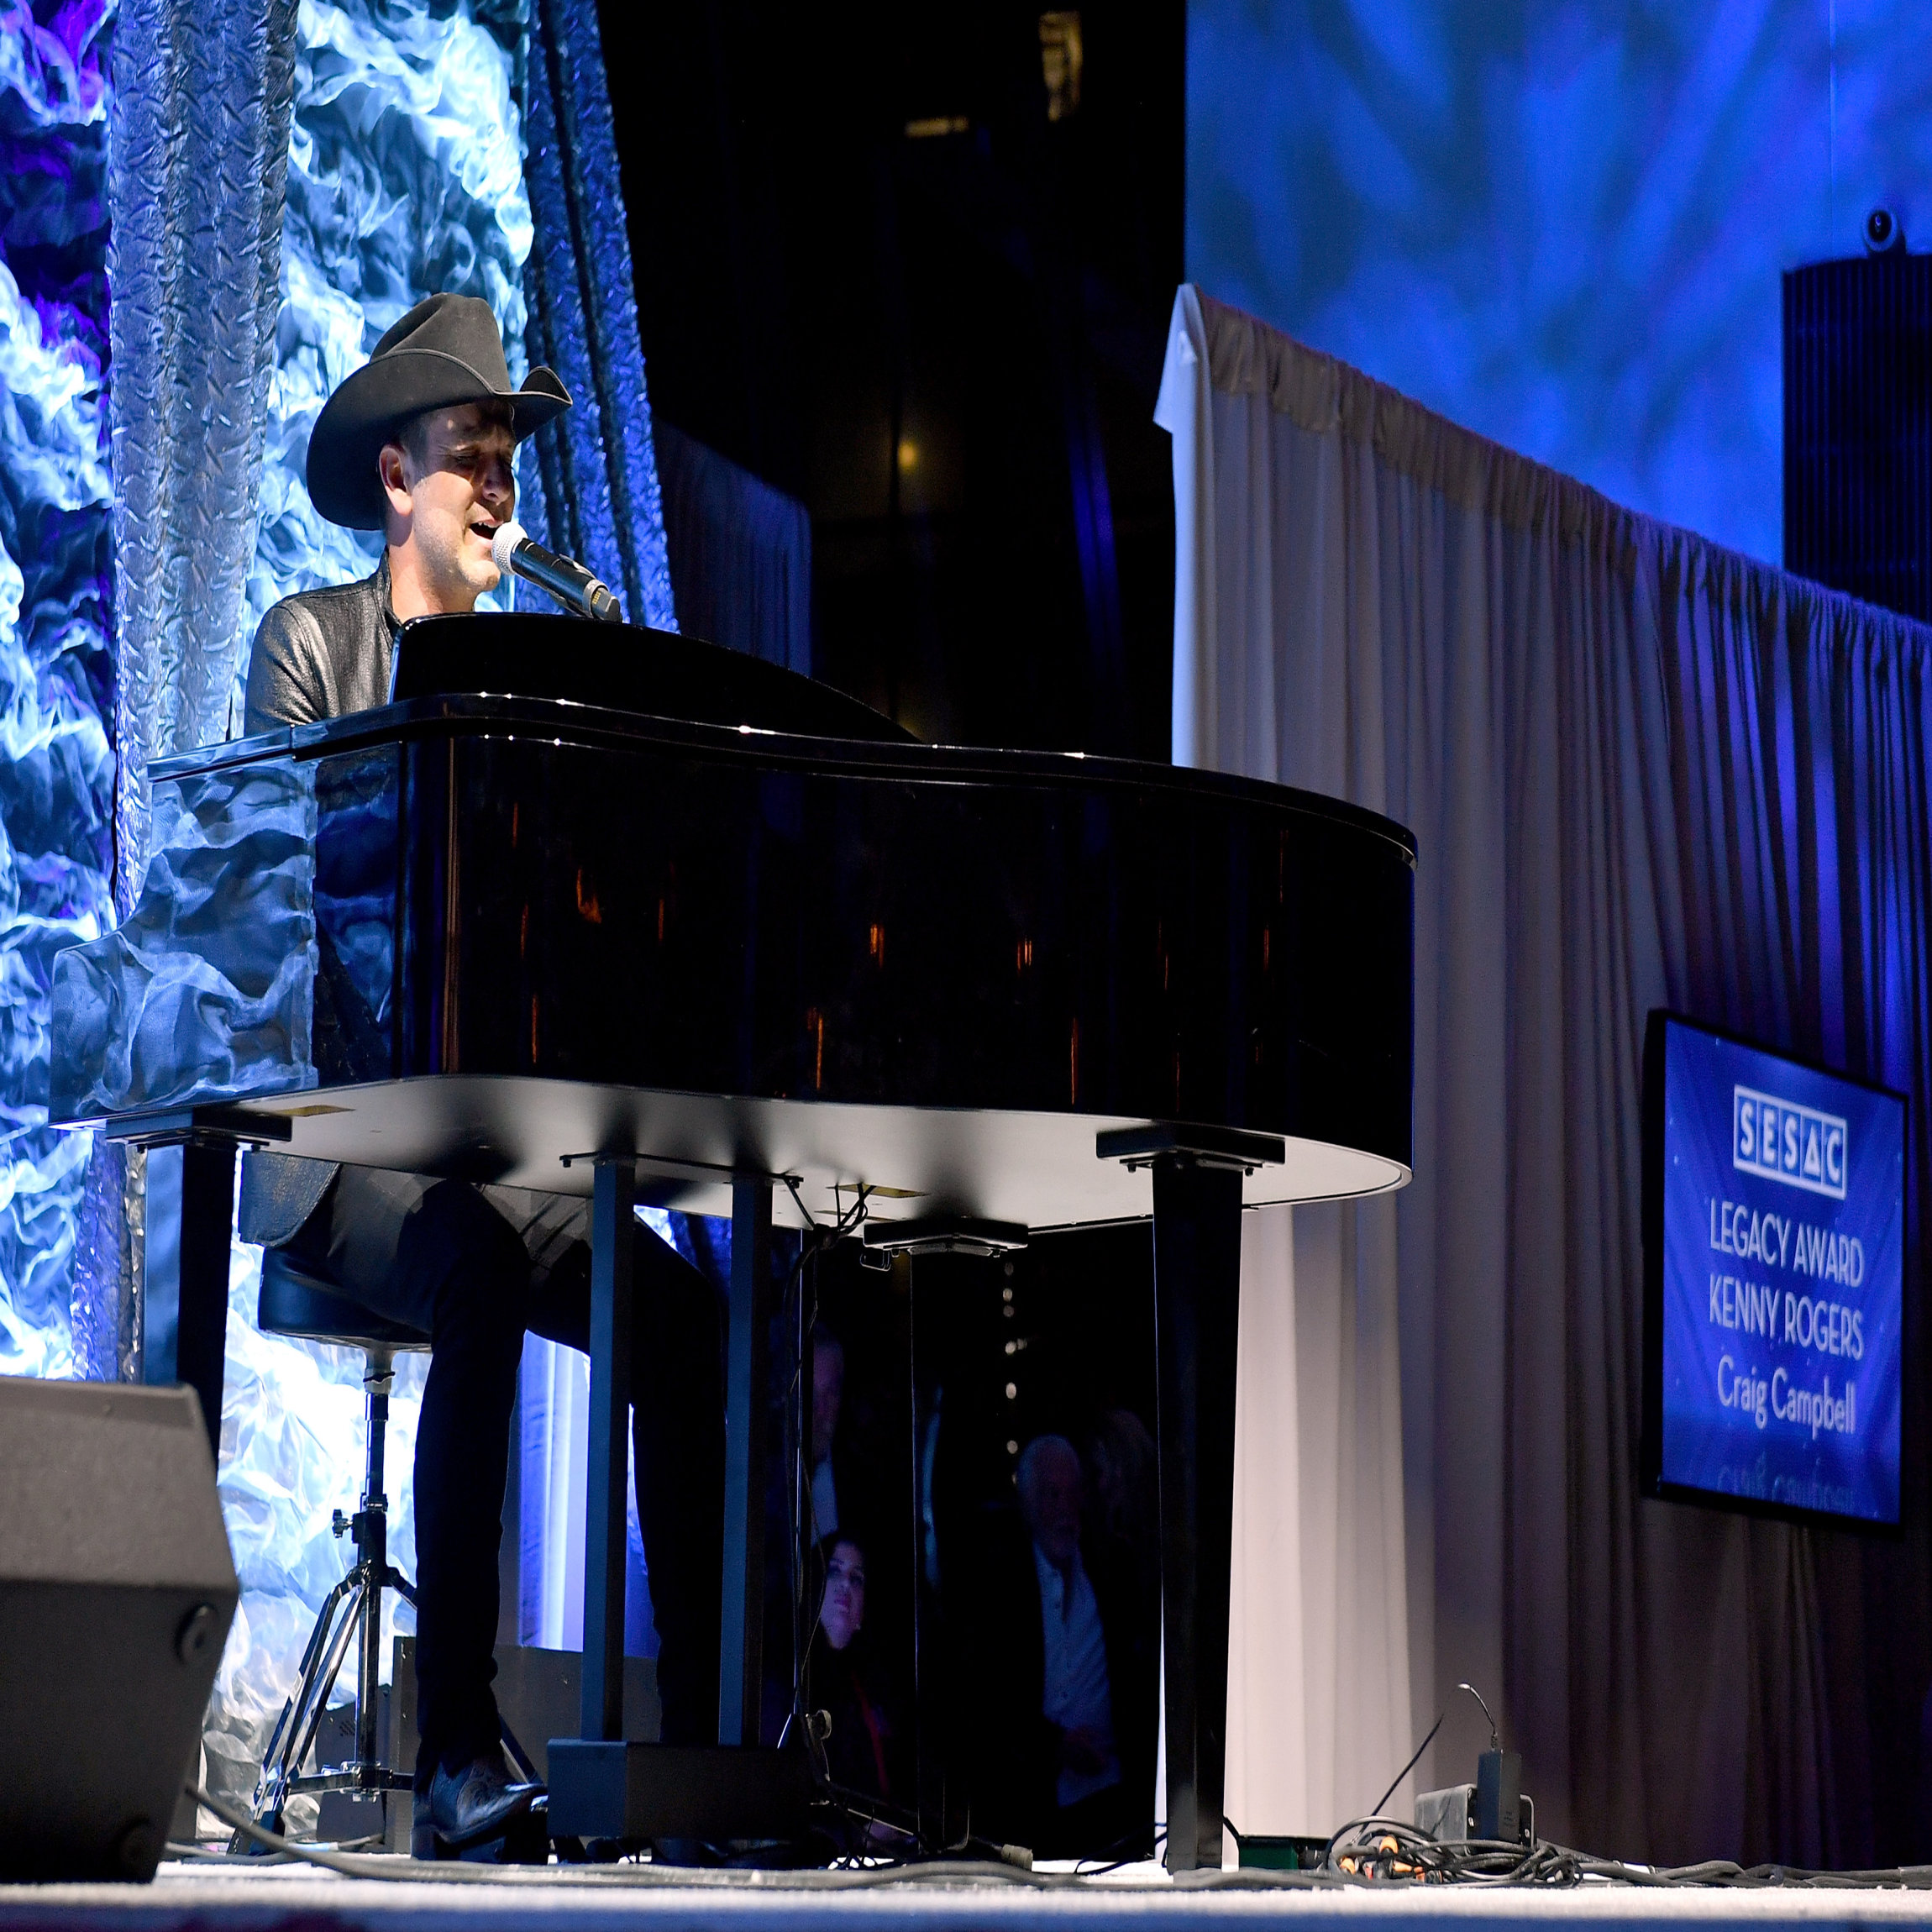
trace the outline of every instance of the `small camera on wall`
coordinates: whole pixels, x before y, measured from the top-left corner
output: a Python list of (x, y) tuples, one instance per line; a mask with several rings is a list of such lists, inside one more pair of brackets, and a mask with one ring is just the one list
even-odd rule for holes
[(1865, 246), (1868, 254), (1876, 255), (1903, 251), (1907, 241), (1902, 221), (1892, 208), (1882, 205), (1872, 207), (1865, 218), (1862, 230)]

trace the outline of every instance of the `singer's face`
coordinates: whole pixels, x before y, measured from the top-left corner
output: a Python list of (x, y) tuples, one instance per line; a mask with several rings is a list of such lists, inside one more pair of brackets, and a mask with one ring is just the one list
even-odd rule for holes
[(495, 587), (501, 575), (491, 554), (491, 538), (496, 526), (515, 512), (514, 442), (505, 412), (471, 403), (429, 413), (408, 426), (399, 442), (385, 446), (379, 461), (390, 510), (387, 530), (395, 588), (402, 593), (405, 580), (412, 580), (426, 612), (469, 612), (480, 594)]

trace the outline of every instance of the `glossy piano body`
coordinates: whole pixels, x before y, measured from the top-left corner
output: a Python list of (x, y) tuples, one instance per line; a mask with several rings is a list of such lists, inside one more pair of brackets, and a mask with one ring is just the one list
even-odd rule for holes
[[(882, 1215), (950, 1210), (1038, 1228), (1147, 1214), (1147, 1179), (1094, 1158), (1095, 1131), (1146, 1121), (1212, 1124), (1285, 1136), (1289, 1158), (1248, 1177), (1249, 1202), (1372, 1192), (1405, 1180), (1410, 1157), (1411, 848), (1398, 827), (1336, 803), (1236, 779), (1093, 759), (820, 738), (616, 712), (559, 700), (443, 695), (169, 761), (153, 772), (161, 823), (234, 816), (236, 796), (312, 798), (312, 996), (239, 1068), (232, 1052), (153, 1071), (114, 1110), (228, 1100), (293, 1116), (292, 1153), (586, 1192), (589, 1170), (560, 1158), (626, 1144), (654, 1163), (639, 1178), (647, 1200), (726, 1213), (732, 1172), (796, 1176), (814, 1213), (862, 1182), (886, 1191)], [(268, 895), (228, 894), (223, 948), (248, 957), (247, 922), (281, 924), (254, 948), (256, 986), (288, 969), (302, 924), (281, 885)], [(103, 1091), (62, 1070), (71, 1118), (97, 1117)], [(203, 833), (205, 865), (236, 840)]]
[[(1032, 1230), (1152, 1216), (1155, 1226), (1170, 1866), (1219, 1861), (1242, 1205), (1373, 1193), (1404, 1183), (1411, 1152), (1413, 844), (1399, 826), (1337, 802), (1234, 778), (1096, 759), (923, 746), (837, 693), (685, 639), (522, 617), (426, 620), (404, 631), (395, 705), (173, 759), (153, 768), (158, 843), (140, 906), (120, 932), (64, 953), (55, 967), (55, 1115), (128, 1138), (185, 1140), (181, 1368), (218, 1418), (233, 1146), (258, 1135), (297, 1155), (594, 1194), (593, 1373), (583, 1740), (553, 1742), (554, 1821), (588, 1835), (645, 1835), (639, 1794), (664, 1783), (621, 1739), (623, 1514), (628, 1247), (612, 1238), (637, 1200), (733, 1216), (748, 1255), (777, 1221), (823, 1217), (866, 1187), (874, 1218), (935, 1225), (953, 1216)], [(759, 1494), (743, 1472), (728, 1488), (722, 1743), (754, 1738), (757, 1620)], [(755, 1431), (759, 1270), (732, 1289), (732, 1428)], [(920, 1830), (942, 1847), (959, 1823), (931, 1761), (921, 1674)]]

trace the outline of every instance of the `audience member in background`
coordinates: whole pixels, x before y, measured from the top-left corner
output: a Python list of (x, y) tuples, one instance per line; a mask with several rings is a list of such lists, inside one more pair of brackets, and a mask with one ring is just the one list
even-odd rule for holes
[(811, 1332), (811, 1488), (814, 1540), (822, 1544), (841, 1527), (838, 1487), (832, 1456), (845, 1384), (845, 1352), (842, 1342), (822, 1324), (814, 1324)]
[(843, 1341), (824, 1322), (814, 1322), (809, 1333), (809, 1430), (805, 1448), (806, 1488), (802, 1551), (804, 1572), (795, 1575), (791, 1558), (792, 1475), (774, 1457), (767, 1493), (767, 1576), (763, 1731), (769, 1742), (781, 1733), (792, 1707), (795, 1648), (794, 1610), (807, 1620), (795, 1635), (801, 1640), (811, 1631), (815, 1608), (821, 1601), (834, 1539), (855, 1520), (874, 1521), (860, 1473), (866, 1465), (840, 1437), (841, 1420), (846, 1420), (847, 1355)]
[(1017, 1464), (1018, 1536), (989, 1550), (974, 1636), (979, 1666), (975, 1827), (1026, 1845), (1044, 1856), (1124, 1855), (1151, 1841), (1155, 1693), (1152, 1632), (1131, 1567), (1109, 1540), (1084, 1534), (1084, 1474), (1078, 1452), (1064, 1436), (1044, 1434), (1029, 1441)]
[(1122, 1771), (1116, 1741), (1105, 1631), (1098, 1597), (1081, 1556), (1084, 1473), (1078, 1454), (1066, 1438), (1047, 1435), (1030, 1441), (1018, 1464), (1017, 1485), (1021, 1514), (1032, 1541), (1042, 1634), (1042, 1715), (1058, 1734), (1055, 1804), (1064, 1814), (1119, 1785)]
[[(897, 1703), (886, 1687), (878, 1651), (864, 1634), (866, 1608), (866, 1556), (863, 1544), (848, 1530), (829, 1542), (819, 1626), (809, 1672), (809, 1703), (830, 1714), (831, 1730), (824, 1748), (832, 1782), (861, 1797), (911, 1809), (910, 1779)], [(858, 1835), (874, 1848), (903, 1835), (887, 1827)]]
[(1153, 1436), (1137, 1415), (1124, 1407), (1107, 1410), (1091, 1436), (1089, 1455), (1094, 1490), (1093, 1535), (1105, 1541), (1131, 1576), (1137, 1592), (1136, 1614), (1157, 1629), (1160, 1607), (1160, 1562), (1158, 1457)]

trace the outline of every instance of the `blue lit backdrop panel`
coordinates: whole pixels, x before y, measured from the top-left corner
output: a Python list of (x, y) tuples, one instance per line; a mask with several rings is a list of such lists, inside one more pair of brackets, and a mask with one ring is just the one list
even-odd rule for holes
[(95, 937), (112, 920), (110, 817), (113, 769), (104, 719), (110, 718), (108, 480), (105, 431), (106, 333), (105, 83), (99, 39), (112, 0), (18, 1), (0, 12), (0, 1373), (59, 1375), (74, 1373), (69, 1273), (89, 1137), (47, 1130), (47, 1001), (52, 953), (71, 939)]
[(1193, 0), (1189, 8), (1186, 267), (1191, 280), (1491, 437), (1578, 476), (1620, 501), (1775, 563), (1781, 559), (1780, 270), (1807, 260), (1856, 251), (1862, 213), (1879, 200), (1900, 207), (1932, 244), (1932, 46), (1921, 0), (1690, 0), (1677, 7), (1588, 0), (1557, 8), (1503, 0)]
[[(521, 276), (533, 242), (514, 81), (524, 16), (517, 0), (438, 8), (425, 1), (302, 0), (297, 17), (297, 78), (281, 263), (283, 299), (266, 432), (259, 533), (243, 626), (250, 636), (267, 607), (285, 595), (365, 575), (381, 558), (380, 535), (345, 531), (323, 520), (310, 504), (302, 477), (309, 434), (328, 394), (364, 361), (381, 335), (425, 294), (446, 290), (485, 297), (501, 324), (518, 380), (526, 317)], [(243, 654), (234, 714), (248, 669)]]
[[(276, 349), (242, 642), (278, 596), (366, 573), (376, 549), (318, 518), (302, 482), (307, 435), (321, 402), (410, 303), (437, 288), (480, 294), (492, 303), (520, 375), (528, 334), (577, 378), (584, 421), (538, 476), (523, 465), (536, 521), (566, 515), (647, 622), (675, 622), (606, 103), (589, 0), (543, 0), (540, 28), (560, 55), (527, 73), (527, 0), (300, 0)], [(69, 1305), (87, 1139), (45, 1129), (47, 984), (51, 952), (112, 922), (112, 716), (105, 160), (109, 82), (100, 48), (115, 0), (10, 0), (0, 8), (0, 1373), (82, 1373)], [(317, 1605), (344, 1567), (329, 1515), (354, 1491), (362, 1451), (359, 1357), (260, 1336), (253, 1322), (260, 1256), (238, 1245), (231, 1277), (221, 1489), (244, 1593), (210, 1712), (207, 1776), (214, 1788), (245, 1793)], [(524, 1446), (524, 1628), (533, 1639), (567, 1640), (580, 1612), (580, 1541), (581, 1359), (536, 1343)], [(412, 1547), (410, 1463), (423, 1364), (400, 1364), (390, 1445), (396, 1548)], [(648, 1597), (633, 1521), (632, 1648), (649, 1648)], [(530, 165), (550, 232), (534, 234), (525, 166)], [(682, 1223), (659, 1215), (659, 1231), (692, 1253)], [(239, 723), (246, 648), (238, 664), (230, 725)], [(592, 237), (595, 261), (573, 259), (578, 233)]]

